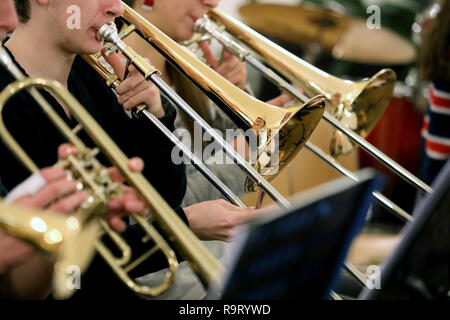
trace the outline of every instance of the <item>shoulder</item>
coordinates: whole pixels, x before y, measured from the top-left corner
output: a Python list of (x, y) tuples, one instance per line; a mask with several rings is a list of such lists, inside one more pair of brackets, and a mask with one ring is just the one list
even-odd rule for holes
[[(28, 113), (30, 110), (24, 106), (29, 105), (29, 100), (32, 97), (26, 92), (23, 91), (16, 94), (9, 99), (2, 110), (1, 110), (3, 118), (15, 118), (20, 119), (20, 114), (24, 115), (23, 112)], [(16, 80), (4, 67), (0, 65), (0, 92), (2, 92), (7, 86), (16, 81)]]

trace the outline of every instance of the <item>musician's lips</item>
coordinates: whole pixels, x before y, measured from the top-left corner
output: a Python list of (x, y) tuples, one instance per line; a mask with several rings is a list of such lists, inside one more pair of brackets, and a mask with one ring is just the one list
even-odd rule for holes
[(112, 21), (105, 21), (105, 22), (91, 26), (89, 29), (89, 32), (91, 32), (95, 34), (95, 36), (96, 36), (98, 32), (102, 27), (103, 26), (106, 24), (107, 24)]
[(95, 37), (100, 29), (100, 27), (90, 27), (89, 30), (89, 32), (93, 33), (95, 35)]
[(194, 23), (200, 18), (195, 16), (190, 15), (189, 17), (191, 18)]

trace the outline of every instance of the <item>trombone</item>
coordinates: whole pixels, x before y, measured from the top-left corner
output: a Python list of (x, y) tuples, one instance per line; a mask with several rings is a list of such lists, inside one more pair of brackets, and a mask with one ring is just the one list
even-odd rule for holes
[(0, 201), (0, 231), (25, 241), (31, 244), (54, 263), (53, 269), (54, 273), (53, 278), (53, 292), (56, 297), (67, 297), (70, 293), (70, 289), (67, 285), (67, 269), (73, 266), (78, 267), (80, 271), (84, 271), (89, 264), (94, 254), (95, 249), (93, 244), (98, 235), (98, 224), (94, 223), (90, 223), (82, 227), (80, 221), (75, 215), (65, 216), (53, 214), (43, 211), (4, 203)]
[[(264, 66), (253, 54), (236, 40), (220, 31), (223, 27), (243, 41), (286, 77), (296, 83), (310, 95), (321, 94), (321, 100), (325, 96), (328, 110), (345, 116), (344, 118), (362, 119), (358, 125), (359, 134), (366, 134), (372, 129), (391, 97), (396, 77), (392, 70), (382, 70), (369, 80), (356, 83), (331, 76), (287, 52), (241, 23), (216, 10), (212, 10), (209, 15), (223, 25), (218, 28), (207, 15), (196, 22), (197, 31), (207, 32), (199, 37), (206, 40), (207, 36), (217, 38), (229, 50), (258, 68), (274, 83), (301, 101), (307, 101), (307, 97), (269, 68)], [(110, 42), (120, 41), (123, 48), (127, 46), (120, 40), (132, 32), (137, 33), (171, 62), (179, 70), (189, 78), (225, 111), (236, 110), (235, 97), (249, 97), (241, 90), (231, 90), (229, 83), (199, 60), (192, 57), (191, 53), (183, 49), (124, 3), (125, 13), (121, 18), (128, 27), (121, 32), (118, 38)], [(413, 185), (423, 192), (431, 192), (431, 188), (365, 140), (326, 110), (322, 116), (340, 131), (336, 133), (333, 145), (337, 146), (343, 134), (351, 139)], [(310, 142), (304, 141), (304, 145), (311, 151), (338, 171), (351, 179), (356, 180), (356, 176), (337, 162), (334, 158)], [(405, 211), (379, 192), (375, 192), (373, 197), (389, 211), (405, 221), (411, 221), (411, 215)], [(205, 131), (210, 132), (211, 127), (197, 115), (193, 114), (189, 106), (177, 104), (193, 120), (200, 124)], [(247, 191), (256, 191), (258, 187), (258, 180), (243, 164), (232, 155), (233, 150), (225, 150), (235, 162), (248, 173), (255, 184), (247, 187)], [(262, 189), (277, 202), (286, 202), (280, 199), (280, 194), (265, 184)], [(264, 109), (259, 109), (259, 118), (264, 116)], [(168, 88), (156, 84), (163, 92)], [(215, 141), (220, 141), (220, 137), (212, 135)], [(340, 147), (334, 150), (345, 151)], [(336, 99), (342, 97), (341, 101)]]
[[(204, 284), (219, 284), (223, 273), (223, 267), (212, 255), (148, 182), (141, 173), (132, 172), (128, 167), (128, 159), (125, 155), (92, 117), (66, 89), (56, 81), (42, 79), (26, 78), (12, 62), (4, 49), (0, 47), (0, 61), (18, 80), (5, 88), (0, 94), (0, 136), (11, 151), (31, 172), (39, 171), (37, 166), (14, 139), (6, 128), (2, 116), (2, 110), (9, 99), (23, 90), (27, 90), (39, 104), (49, 118), (67, 140), (77, 148), (78, 154), (58, 163), (83, 185), (90, 195), (88, 201), (75, 214), (81, 225), (82, 230), (90, 223), (100, 224), (101, 233), (96, 233), (95, 248), (129, 289), (139, 295), (158, 295), (170, 287), (177, 271), (178, 263), (175, 252), (165, 239), (169, 240), (189, 263)], [(131, 248), (118, 234), (111, 230), (102, 218), (106, 211), (108, 199), (121, 193), (121, 186), (111, 181), (107, 169), (95, 158), (101, 151), (118, 170), (129, 184), (140, 192), (147, 205), (152, 208), (151, 221), (137, 214), (132, 215), (146, 235), (144, 241), (153, 240), (155, 246), (131, 263)], [(163, 282), (153, 287), (140, 285), (131, 279), (128, 273), (159, 249), (167, 258), (169, 269)], [(44, 88), (56, 96), (69, 110), (71, 114), (79, 123), (73, 130), (65, 123), (35, 88)], [(105, 232), (121, 252), (122, 257), (116, 257), (98, 238)], [(98, 147), (94, 149), (87, 148), (78, 135), (83, 129)], [(161, 235), (152, 224), (153, 220), (160, 226), (166, 238)], [(72, 293), (66, 293), (62, 298), (67, 298)]]
[[(288, 203), (274, 187), (267, 182), (276, 176), (280, 170), (265, 172), (265, 166), (269, 164), (281, 169), (289, 162), (306, 142), (321, 118), (323, 112), (325, 100), (324, 96), (318, 96), (310, 100), (305, 104), (289, 108), (279, 108), (264, 103), (243, 92), (207, 66), (201, 62), (125, 4), (125, 12), (122, 18), (128, 26), (126, 34), (119, 35), (114, 24), (104, 25), (98, 32), (97, 37), (114, 46), (113, 51), (118, 50), (140, 71), (147, 80), (151, 81), (178, 107), (183, 111), (218, 143), (232, 160), (249, 175), (246, 185), (248, 192), (261, 188), (275, 201), (285, 208), (289, 207)], [(267, 158), (272, 153), (282, 156), (276, 157), (276, 163), (257, 164), (253, 167), (225, 142), (223, 138), (203, 119), (169, 86), (161, 79), (156, 69), (139, 56), (120, 39), (132, 32), (136, 32), (149, 42), (188, 76), (192, 80), (201, 82), (217, 103), (227, 105), (234, 116), (251, 128), (257, 128), (256, 133), (261, 132), (267, 133), (258, 147), (258, 155)], [(270, 143), (279, 134), (280, 150), (267, 150)]]
[[(288, 79), (296, 83), (310, 95), (320, 94), (322, 100), (324, 96), (329, 109), (334, 104), (338, 111), (331, 109), (333, 115), (326, 110), (323, 117), (340, 131), (410, 182), (424, 192), (432, 192), (431, 188), (382, 153), (335, 117), (334, 115), (347, 115), (354, 112), (350, 117), (358, 120), (357, 131), (363, 135), (371, 129), (384, 110), (391, 96), (396, 77), (392, 70), (383, 70), (367, 81), (356, 83), (336, 78), (310, 65), (282, 49), (235, 20), (222, 14), (217, 10), (213, 10), (209, 16), (220, 19), (227, 29), (236, 35)], [(139, 71), (148, 79), (154, 82), (162, 92), (194, 121), (200, 124), (203, 130), (209, 133), (213, 139), (219, 142), (224, 150), (242, 169), (246, 171), (257, 187), (260, 186), (281, 208), (290, 208), (290, 203), (265, 181), (238, 155), (225, 142), (213, 129), (174, 93), (172, 89), (167, 87), (158, 76), (154, 76), (158, 72), (147, 65), (143, 66), (139, 60), (122, 39), (132, 32), (136, 32), (159, 52), (180, 71), (190, 79), (214, 101), (220, 106), (226, 106), (229, 110), (236, 111), (235, 97), (241, 97), (244, 93), (231, 90), (229, 83), (186, 50), (182, 48), (124, 3), (125, 13), (121, 18), (127, 26), (120, 34), (108, 28), (99, 31), (98, 37), (113, 45), (111, 51), (120, 50)], [(302, 101), (309, 101), (307, 96), (299, 93), (291, 84), (280, 77), (271, 69), (265, 67), (265, 75), (287, 92)], [(335, 159), (310, 143), (306, 142), (307, 147), (343, 174), (352, 179), (357, 179), (351, 172), (339, 165)], [(374, 193), (375, 198), (391, 211), (404, 220), (412, 220), (410, 215), (379, 193)], [(347, 262), (345, 267), (366, 287), (366, 279), (354, 266)], [(234, 40), (229, 38), (222, 43), (245, 49)], [(257, 59), (243, 54), (245, 60), (257, 61), (254, 65), (263, 66)], [(338, 155), (343, 149), (340, 147), (332, 149), (332, 154)], [(264, 115), (264, 109), (259, 109), (259, 115)], [(341, 135), (337, 132), (335, 142)], [(231, 91), (234, 95), (225, 95)], [(233, 52), (232, 48), (226, 48)], [(198, 24), (203, 22), (199, 19)]]
[[(218, 10), (211, 10), (208, 14), (197, 20), (195, 27), (196, 35), (193, 41), (204, 41), (214, 38), (226, 49), (258, 70), (270, 81), (299, 100), (304, 101), (311, 95), (322, 94), (326, 96), (326, 109), (323, 116), (336, 130), (330, 144), (330, 152), (331, 156), (310, 142), (305, 143), (305, 147), (342, 174), (353, 180), (358, 181), (356, 176), (337, 162), (335, 157), (350, 152), (352, 148), (346, 148), (344, 138), (347, 137), (381, 162), (415, 188), (424, 193), (432, 193), (432, 188), (409, 172), (364, 139), (373, 128), (383, 113), (392, 95), (396, 77), (395, 73), (389, 69), (382, 70), (368, 80), (357, 82), (339, 79), (320, 70), (288, 52), (240, 22)], [(387, 209), (401, 219), (408, 222), (413, 220), (412, 216), (379, 192), (373, 192), (374, 198)], [(365, 279), (352, 264), (346, 262), (344, 267), (366, 287)], [(304, 94), (299, 92), (290, 82), (304, 90)], [(259, 61), (258, 57), (270, 66), (268, 67)], [(290, 81), (288, 83), (280, 74)]]
[[(235, 19), (217, 10), (212, 10), (209, 14), (197, 20), (195, 27), (197, 32), (196, 38), (203, 40), (213, 38), (217, 40), (229, 51), (258, 70), (270, 81), (299, 100), (304, 101), (311, 95), (322, 94), (326, 96), (326, 110), (323, 115), (324, 119), (337, 129), (334, 134), (330, 146), (330, 155), (308, 141), (305, 147), (338, 171), (353, 180), (357, 180), (353, 173), (346, 169), (334, 159), (340, 155), (347, 153), (353, 149), (352, 145), (357, 144), (410, 184), (422, 192), (428, 193), (432, 191), (431, 187), (416, 177), (364, 139), (373, 128), (383, 113), (392, 95), (396, 79), (395, 73), (389, 69), (382, 70), (368, 80), (356, 82), (336, 78), (318, 69), (288, 52)], [(381, 194), (377, 192), (373, 195), (383, 206), (403, 220), (410, 221), (412, 216)], [(275, 71), (305, 91), (303, 95), (292, 84), (281, 77)], [(267, 63), (271, 67), (266, 67), (257, 57)], [(352, 142), (348, 141), (347, 136)]]
[[(123, 37), (132, 32), (136, 32), (169, 60), (176, 67), (196, 83), (200, 82), (205, 90), (215, 102), (229, 106), (231, 110), (237, 112), (241, 106), (247, 105), (254, 106), (265, 106), (255, 99), (244, 93), (222, 77), (151, 24), (124, 3), (125, 11), (121, 18), (128, 27), (120, 35), (112, 22), (101, 27), (97, 34), (97, 38), (103, 40), (111, 45), (109, 51), (119, 50), (138, 71), (143, 75), (146, 80), (151, 81), (177, 106), (183, 111), (217, 142), (229, 157), (245, 171), (253, 182), (255, 187), (259, 187), (265, 192), (282, 208), (287, 209), (291, 208), (291, 204), (263, 177), (230, 146), (225, 142), (223, 138), (182, 99), (160, 77), (157, 70), (122, 41)], [(111, 72), (106, 72), (99, 64), (98, 57), (85, 57), (86, 61), (91, 61), (93, 66), (107, 81), (113, 88), (112, 82), (118, 82), (117, 77), (111, 77)], [(315, 119), (314, 127), (320, 119), (325, 101), (323, 95), (312, 99), (314, 109), (319, 110)], [(354, 267), (347, 263), (349, 271), (363, 284), (367, 285), (364, 275)], [(264, 113), (259, 110), (251, 108), (250, 117), (265, 117)], [(151, 118), (150, 114), (144, 106), (138, 108), (136, 113)], [(332, 293), (332, 298), (339, 299), (336, 294)], [(246, 119), (245, 114), (241, 117)], [(251, 114), (260, 111), (255, 115)]]

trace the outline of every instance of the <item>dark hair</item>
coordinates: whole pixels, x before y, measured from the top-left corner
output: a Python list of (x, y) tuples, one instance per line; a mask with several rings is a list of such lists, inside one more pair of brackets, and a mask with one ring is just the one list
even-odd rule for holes
[[(16, 9), (19, 19), (21, 23), (25, 23), (29, 21), (30, 17), (30, 0), (14, 0)], [(128, 5), (133, 8), (135, 6), (136, 0), (124, 0), (124, 2)]]
[(15, 5), (18, 16), (21, 23), (25, 23), (29, 21), (30, 17), (30, 0), (15, 0)]
[[(14, 0), (16, 9), (19, 19), (21, 23), (25, 23), (29, 21), (30, 17), (30, 0)], [(124, 2), (128, 5), (133, 8), (135, 6), (136, 0), (124, 0)]]
[(442, 5), (441, 10), (436, 20), (434, 21), (428, 36), (424, 41), (421, 52), (420, 61), (421, 72), (423, 80), (435, 80), (435, 78), (450, 71), (450, 63), (448, 54), (450, 34), (450, 0), (445, 0)]

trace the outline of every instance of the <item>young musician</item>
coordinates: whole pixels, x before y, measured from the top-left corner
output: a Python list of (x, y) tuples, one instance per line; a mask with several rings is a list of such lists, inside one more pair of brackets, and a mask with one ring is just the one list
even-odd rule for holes
[[(171, 154), (173, 146), (167, 138), (156, 128), (143, 121), (131, 119), (123, 112), (123, 107), (130, 109), (142, 103), (146, 104), (152, 113), (168, 127), (174, 129), (175, 110), (169, 102), (161, 100), (158, 89), (152, 83), (147, 81), (132, 67), (127, 77), (118, 89), (120, 105), (113, 93), (106, 85), (104, 81), (78, 54), (91, 54), (101, 50), (103, 43), (96, 38), (96, 31), (104, 24), (112, 20), (123, 13), (122, 1), (104, 0), (89, 1), (19, 0), (16, 5), (21, 23), (5, 45), (18, 64), (28, 75), (55, 79), (64, 84), (96, 119), (128, 156), (140, 156), (146, 164), (143, 173), (173, 208), (178, 207), (184, 195), (185, 185), (185, 177), (184, 166), (172, 164)], [(13, 108), (5, 109), (4, 114), (5, 120), (18, 135), (26, 150), (31, 148), (31, 153), (35, 153), (38, 146), (49, 149), (60, 137), (53, 127), (48, 126), (48, 120), (41, 117), (42, 112), (25, 110), (17, 104)], [(238, 208), (231, 208), (221, 202), (208, 202), (177, 211), (194, 231), (209, 228), (196, 212), (207, 211), (211, 217), (207, 220), (213, 223), (209, 233), (201, 235), (206, 239), (224, 239), (223, 231), (219, 225), (227, 221), (219, 221), (217, 217), (228, 217), (232, 211), (243, 211)], [(67, 19), (71, 18), (67, 8), (77, 6), (80, 13), (80, 29), (67, 29)], [(73, 127), (74, 122), (64, 108), (48, 94), (44, 92), (53, 103), (55, 110)], [(32, 141), (25, 134), (23, 127), (35, 136)], [(40, 47), (39, 55), (34, 54), (33, 47)], [(41, 158), (39, 163), (44, 165), (49, 160)], [(29, 120), (29, 125), (23, 125)]]
[[(104, 128), (128, 156), (140, 156), (145, 162), (144, 174), (172, 207), (178, 207), (184, 194), (185, 182), (184, 166), (173, 164), (170, 157), (173, 145), (157, 129), (137, 120), (129, 118), (123, 111), (122, 106), (129, 109), (144, 102), (153, 114), (161, 120), (167, 127), (172, 128), (176, 110), (166, 101), (162, 101), (156, 87), (145, 80), (134, 68), (130, 68), (128, 77), (118, 89), (121, 106), (102, 78), (81, 59), (77, 54), (91, 54), (101, 50), (103, 43), (96, 39), (96, 33), (100, 26), (110, 21), (121, 14), (123, 10), (120, 0), (75, 1), (61, 0), (19, 0), (15, 2), (20, 20), (19, 27), (4, 44), (14, 62), (27, 76), (49, 78), (57, 80), (66, 86)], [(33, 100), (26, 94), (19, 94), (6, 105), (3, 115), (7, 127), (41, 168), (56, 162), (54, 150), (63, 140), (57, 129), (53, 127)], [(202, 239), (214, 239), (227, 240), (233, 234), (235, 225), (249, 218), (253, 213), (252, 209), (241, 209), (222, 201), (202, 203), (177, 211), (194, 232)], [(0, 169), (3, 180), (7, 188), (11, 188), (26, 176), (26, 172), (3, 146), (1, 151), (5, 156)], [(54, 108), (72, 128), (76, 124), (68, 111), (48, 92), (40, 90)], [(72, 8), (77, 8), (74, 12), (80, 12), (80, 28), (70, 29), (67, 22), (72, 16)], [(14, 80), (3, 69), (0, 75), (0, 89)], [(107, 282), (106, 278), (96, 282), (97, 288)], [(81, 134), (82, 138), (88, 145), (92, 145), (87, 137)], [(96, 280), (91, 278), (91, 285)]]

